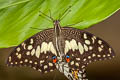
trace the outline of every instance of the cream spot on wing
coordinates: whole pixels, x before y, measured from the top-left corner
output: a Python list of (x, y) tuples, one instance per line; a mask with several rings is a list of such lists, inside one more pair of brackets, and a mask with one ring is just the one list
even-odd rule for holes
[(100, 40), (98, 40), (98, 44), (102, 44), (102, 41)]
[(44, 60), (40, 60), (40, 64), (44, 63)]
[(92, 42), (94, 45), (96, 38), (94, 35), (92, 38)]
[(34, 62), (34, 64), (37, 64), (37, 62)]
[(18, 64), (16, 61), (15, 64)]
[(101, 45), (101, 49), (102, 48), (105, 46)]
[(21, 54), (18, 54), (17, 58), (18, 56), (18, 59), (21, 59)]
[(11, 55), (9, 58), (9, 62), (11, 62)]
[(73, 38), (70, 42), (71, 47), (73, 51), (77, 50), (78, 48), (78, 46), (75, 40)]
[(46, 73), (47, 73), (47, 71), (43, 72)]
[(31, 59), (29, 62), (30, 63), (32, 63)]
[(40, 54), (40, 46), (38, 44), (36, 51), (36, 57), (39, 58)]
[(97, 55), (93, 53), (92, 56), (93, 57), (95, 57)]
[(90, 45), (90, 41), (89, 40), (85, 40), (85, 43), (88, 45)]
[(112, 49), (110, 47), (109, 49), (109, 53), (112, 53)]
[(31, 52), (32, 57), (35, 53), (35, 49), (34, 48)]
[(88, 59), (84, 58), (83, 61), (86, 61)]
[(14, 62), (11, 62), (11, 66), (13, 63)]
[(49, 71), (52, 72), (54, 70), (52, 69)]
[(97, 57), (101, 57), (101, 55), (97, 55)]
[(31, 50), (33, 48), (32, 45), (29, 45), (28, 48), (28, 50)]
[(107, 54), (108, 57), (110, 57), (110, 54)]
[(26, 55), (30, 55), (30, 51), (29, 50), (26, 54)]
[(78, 46), (80, 54), (82, 55), (84, 53), (84, 49), (81, 43), (79, 42), (78, 41)]
[(75, 63), (76, 66), (79, 66), (79, 63)]
[(85, 32), (83, 36), (84, 36), (84, 39), (87, 39), (87, 34)]
[(87, 45), (84, 44), (84, 47), (85, 51), (88, 51), (88, 49)]
[(47, 69), (49, 67), (46, 65), (45, 64), (44, 69)]
[(80, 58), (76, 58), (76, 60), (80, 61)]
[(84, 65), (80, 68), (85, 68), (85, 65)]
[(41, 45), (41, 53), (44, 53), (42, 52), (46, 53), (47, 51), (48, 44), (45, 42), (44, 41)]
[(88, 56), (88, 59), (91, 59), (91, 56)]
[(20, 47), (18, 47), (17, 49), (18, 53), (20, 51)]
[(94, 48), (91, 46), (89, 46), (89, 50), (92, 50)]
[(103, 49), (100, 47), (98, 47), (98, 51), (101, 52)]
[(15, 54), (18, 55), (18, 53)]
[(38, 69), (38, 71), (42, 72), (41, 69)]
[(25, 59), (25, 62), (28, 62), (28, 59)]
[(30, 44), (33, 44), (33, 39), (31, 37), (30, 42)]
[(103, 57), (106, 57), (106, 55), (103, 55)]
[(70, 61), (72, 62), (69, 64), (73, 65), (74, 63), (74, 61)]
[(49, 42), (48, 46), (48, 50), (49, 50), (54, 54), (57, 56), (57, 53), (54, 47), (52, 42)]
[(53, 63), (49, 63), (49, 66), (53, 66)]
[(23, 62), (24, 61), (20, 61), (21, 65)]
[(65, 55), (71, 48), (71, 46), (69, 41), (67, 39), (65, 42)]

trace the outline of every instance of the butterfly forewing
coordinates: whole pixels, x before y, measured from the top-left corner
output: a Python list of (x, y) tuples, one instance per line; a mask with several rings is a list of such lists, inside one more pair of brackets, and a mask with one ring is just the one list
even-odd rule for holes
[(85, 31), (84, 31), (77, 29), (68, 27), (64, 27), (63, 29), (62, 27), (62, 34), (64, 35), (65, 45), (64, 51), (65, 55), (69, 55), (70, 56), (70, 60), (69, 65), (71, 68), (77, 69), (81, 69), (86, 67), (86, 65), (94, 61), (104, 60), (107, 59), (112, 59), (110, 58), (114, 57), (114, 52), (112, 48), (110, 47), (108, 43), (107, 43), (103, 40), (98, 37), (97, 37), (94, 35)]
[(52, 56), (56, 56), (56, 52), (55, 48), (53, 44), (53, 29), (48, 29), (50, 30), (45, 30), (33, 36), (22, 43), (14, 49), (8, 58), (7, 62), (8, 66), (29, 66), (41, 72), (45, 73), (51, 71), (52, 71), (56, 68), (55, 65), (52, 60)]

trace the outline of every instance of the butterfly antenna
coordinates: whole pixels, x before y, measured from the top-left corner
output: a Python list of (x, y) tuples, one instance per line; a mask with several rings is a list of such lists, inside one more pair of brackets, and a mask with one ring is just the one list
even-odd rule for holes
[(60, 21), (70, 12), (72, 11), (70, 10), (69, 9), (73, 6), (69, 6), (64, 12), (62, 15), (59, 15), (59, 19)]
[(48, 15), (47, 15), (41, 11), (38, 11), (48, 18), (53, 21), (55, 20), (51, 17), (51, 12), (49, 17)]

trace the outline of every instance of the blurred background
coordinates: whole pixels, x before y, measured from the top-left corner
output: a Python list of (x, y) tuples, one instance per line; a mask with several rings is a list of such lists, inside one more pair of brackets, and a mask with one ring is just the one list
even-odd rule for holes
[[(113, 48), (116, 54), (116, 57), (114, 59), (103, 61), (95, 62), (88, 65), (87, 70), (87, 76), (89, 80), (120, 80), (120, 10), (113, 15), (104, 21), (100, 22), (102, 23), (97, 24), (90, 28), (85, 30), (96, 35), (97, 36), (98, 36), (109, 43)], [(0, 49), (0, 80), (48, 80), (46, 79), (53, 80), (68, 80), (65, 76), (58, 71), (57, 70), (53, 72), (45, 74), (41, 74), (38, 72), (28, 67), (7, 67), (5, 64), (5, 60), (6, 62), (7, 58), (10, 53), (14, 48), (14, 47), (12, 48)], [(99, 17), (99, 14), (98, 15)]]

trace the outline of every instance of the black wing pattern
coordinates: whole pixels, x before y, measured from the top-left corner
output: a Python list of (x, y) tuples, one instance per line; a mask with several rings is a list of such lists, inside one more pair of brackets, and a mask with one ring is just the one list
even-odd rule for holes
[[(85, 74), (85, 67), (90, 63), (96, 61), (104, 60), (109, 59), (110, 59), (115, 56), (113, 49), (111, 48), (109, 44), (100, 38), (95, 36), (95, 35), (92, 34), (85, 31), (73, 28), (67, 27), (63, 27), (62, 30), (62, 34), (64, 38), (65, 42), (65, 46), (64, 51), (65, 55), (68, 55), (70, 58), (69, 67), (74, 70), (80, 70), (82, 74)], [(82, 76), (82, 79), (86, 79), (86, 76), (84, 76), (86, 75)]]
[(52, 60), (52, 56), (56, 56), (56, 51), (54, 46), (53, 45), (53, 29), (47, 29), (49, 30), (45, 30), (41, 32), (40, 32), (33, 36), (28, 39), (15, 48), (11, 53), (8, 58), (7, 63), (8, 66), (29, 66), (36, 70), (40, 71), (42, 73), (46, 73), (52, 71), (56, 68), (55, 65)]

